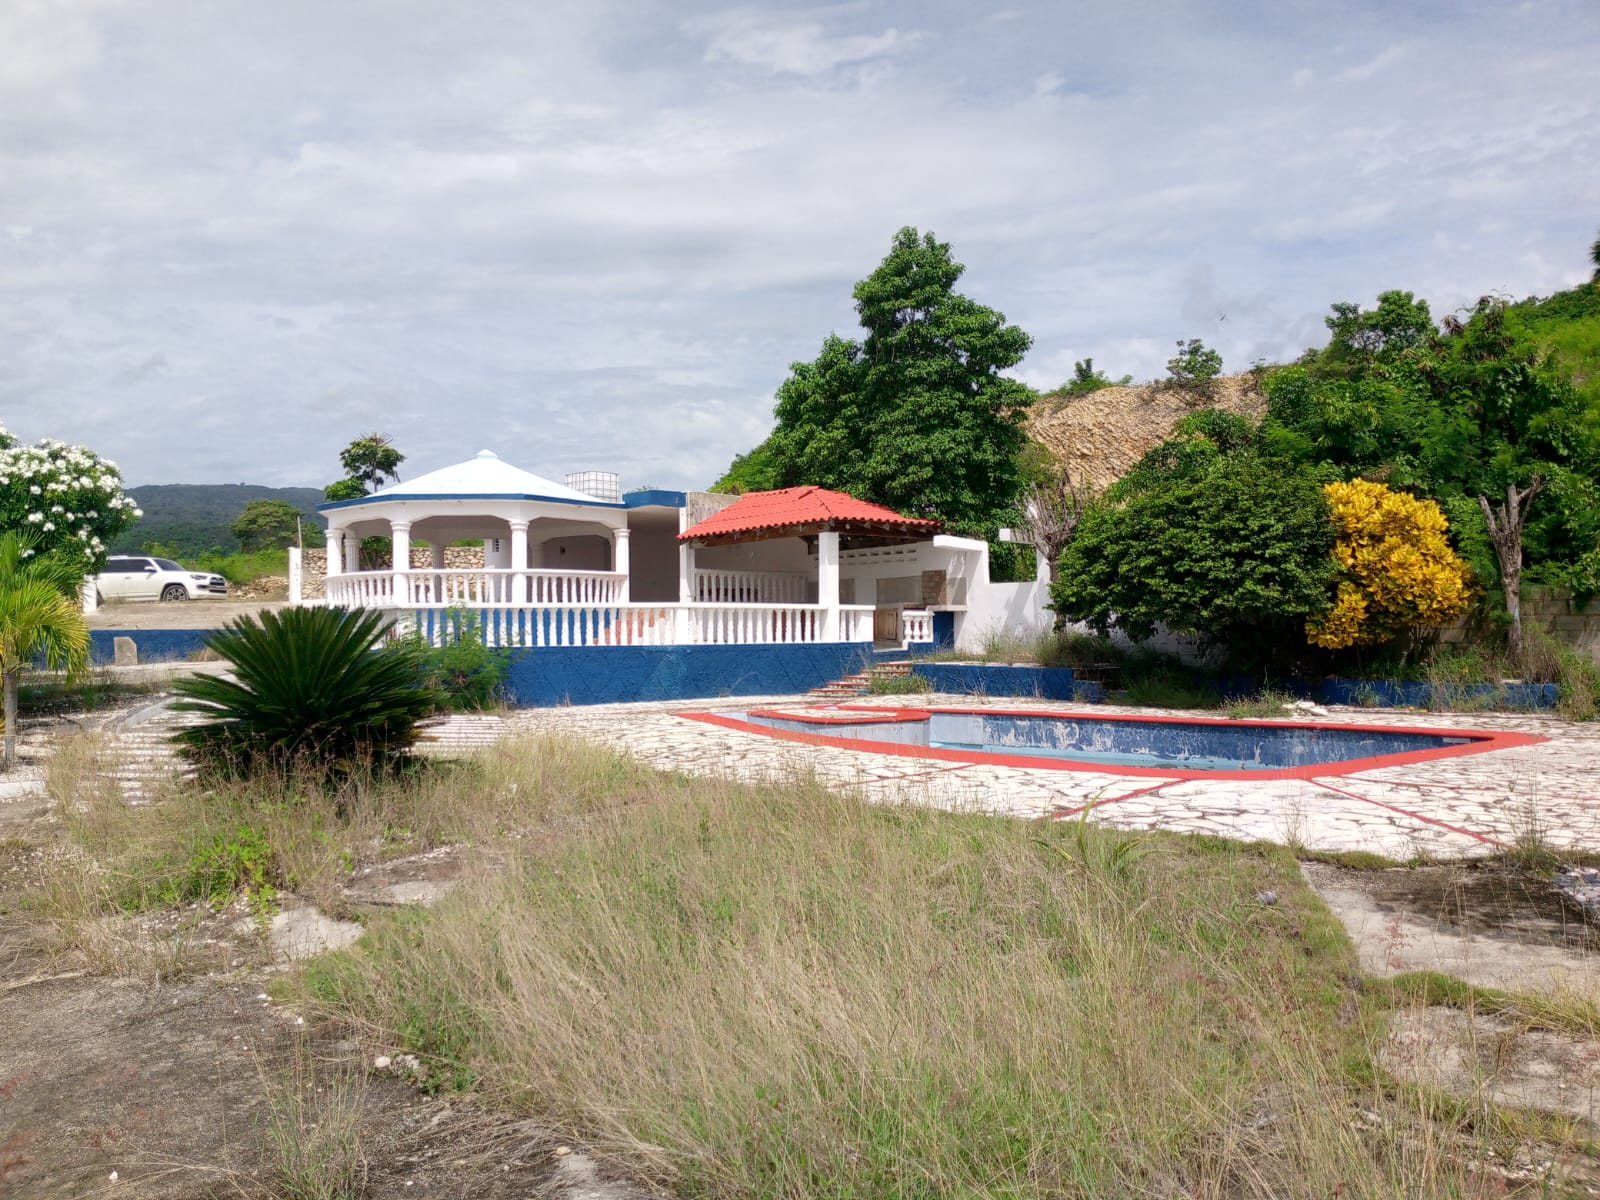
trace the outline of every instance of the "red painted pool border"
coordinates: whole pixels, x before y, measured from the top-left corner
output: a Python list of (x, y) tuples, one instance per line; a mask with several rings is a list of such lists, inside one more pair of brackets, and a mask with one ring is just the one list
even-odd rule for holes
[(822, 725), (921, 722), (931, 712), (1028, 717), (1069, 717), (1087, 720), (1139, 723), (1232, 726), (1246, 724), (1317, 730), (1331, 728), (1373, 733), (1419, 733), (1471, 739), (1464, 744), (1290, 768), (1252, 771), (1209, 771), (1109, 765), (1061, 759), (912, 746), (767, 727), (711, 712), (678, 713), (685, 719), (791, 742), (880, 754), (977, 765), (990, 765), (1167, 779), (1172, 781), (1305, 779), (1356, 774), (1360, 772), (1547, 742), (1548, 738), (1511, 731), (1293, 721), (1237, 721), (1216, 718), (1096, 713), (1073, 710), (947, 707), (903, 708), (841, 705), (811, 710), (763, 709), (748, 710), (755, 714)]

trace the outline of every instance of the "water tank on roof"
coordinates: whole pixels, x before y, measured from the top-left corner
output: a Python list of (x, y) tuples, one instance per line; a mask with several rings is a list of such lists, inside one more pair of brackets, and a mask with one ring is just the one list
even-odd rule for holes
[(566, 474), (565, 481), (567, 487), (591, 496), (598, 500), (616, 503), (621, 501), (620, 483), (618, 474), (614, 472), (598, 471), (580, 471)]

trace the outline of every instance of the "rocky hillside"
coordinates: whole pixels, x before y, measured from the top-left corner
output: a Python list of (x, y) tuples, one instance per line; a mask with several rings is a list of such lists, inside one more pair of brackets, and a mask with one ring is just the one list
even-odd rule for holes
[(1218, 377), (1209, 398), (1161, 384), (1109, 387), (1081, 396), (1043, 395), (1034, 406), (1027, 423), (1029, 436), (1044, 445), (1063, 464), (1070, 468), (1075, 479), (1088, 481), (1096, 490), (1103, 489), (1133, 466), (1144, 453), (1168, 437), (1178, 419), (1199, 408), (1214, 407), (1259, 420), (1266, 410), (1266, 399), (1251, 374)]

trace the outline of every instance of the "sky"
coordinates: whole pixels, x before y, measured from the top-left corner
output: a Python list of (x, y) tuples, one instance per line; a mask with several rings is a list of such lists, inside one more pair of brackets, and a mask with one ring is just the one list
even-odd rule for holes
[(1443, 314), (1484, 294), (1543, 295), (1584, 281), (1600, 212), (1600, 7), (1591, 0), (1393, 2), (854, 3), (819, 7), (548, 0), (0, 0), (0, 422), (21, 438), (80, 442), (120, 462), (128, 483), (223, 482), (321, 486), (338, 476), (338, 449), (368, 431), (386, 432), (407, 455), (406, 477), (492, 449), (517, 465), (558, 479), (572, 469), (618, 470), (625, 486), (705, 487), (770, 429), (773, 394), (793, 361), (814, 357), (827, 333), (857, 330), (850, 288), (880, 262), (900, 226), (935, 232), (967, 267), (959, 289), (1023, 326), (1035, 341), (1015, 375), (1042, 389), (1061, 383), (1084, 356), (1113, 376), (1160, 377), (1177, 339), (1201, 336), (1235, 370), (1324, 343), (1328, 305), (1405, 287)]

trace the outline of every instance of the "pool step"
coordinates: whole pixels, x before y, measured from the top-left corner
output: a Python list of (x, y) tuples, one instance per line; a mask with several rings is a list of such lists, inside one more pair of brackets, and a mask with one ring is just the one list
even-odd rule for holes
[(870, 694), (873, 677), (905, 677), (911, 673), (911, 664), (908, 660), (876, 664), (869, 668), (809, 690), (808, 694), (820, 698), (834, 699), (855, 697)]

